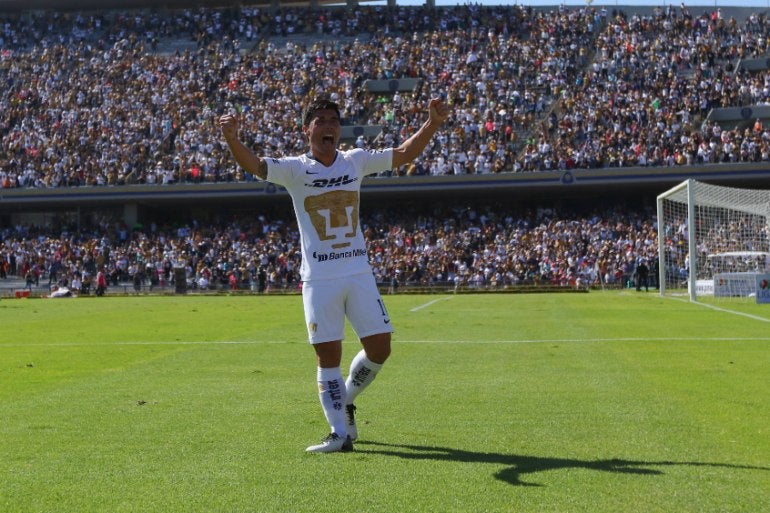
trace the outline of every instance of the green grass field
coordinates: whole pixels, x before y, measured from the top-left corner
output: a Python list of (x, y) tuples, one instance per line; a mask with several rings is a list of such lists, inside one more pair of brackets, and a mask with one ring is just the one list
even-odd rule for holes
[[(314, 355), (306, 341), (300, 297), (121, 297), (66, 299), (3, 299), (0, 303), (0, 512), (185, 512), (470, 512), (762, 512), (770, 505), (770, 306), (728, 302), (716, 309), (632, 291), (568, 294), (403, 295), (385, 297), (396, 331), (392, 357), (375, 382), (358, 400), (359, 442), (354, 453), (306, 454), (303, 449), (328, 432), (316, 396)], [(352, 332), (345, 343), (345, 366), (359, 348)]]

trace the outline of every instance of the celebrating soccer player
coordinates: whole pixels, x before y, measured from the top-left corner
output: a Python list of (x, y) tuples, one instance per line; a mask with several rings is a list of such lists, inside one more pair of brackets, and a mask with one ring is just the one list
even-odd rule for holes
[[(303, 133), (308, 138), (309, 152), (299, 156), (279, 158), (258, 157), (238, 139), (238, 118), (231, 114), (223, 115), (219, 121), (223, 135), (236, 161), (248, 172), (262, 179), (285, 187), (291, 196), (301, 236), (302, 261), (300, 270), (305, 319), (309, 338), (317, 357), (317, 378), (320, 402), (331, 431), (320, 443), (306, 448), (310, 452), (352, 451), (357, 435), (354, 400), (373, 380), (390, 354), (392, 325), (377, 286), (368, 260), (364, 238), (359, 223), (359, 196), (361, 181), (364, 176), (400, 167), (418, 157), (450, 113), (449, 107), (440, 99), (429, 100), (428, 118), (418, 131), (396, 148), (373, 151), (360, 149), (338, 151), (341, 118), (338, 104), (324, 99), (314, 99), (303, 112)], [(347, 380), (343, 381), (341, 370), (342, 343), (346, 315), (364, 347), (352, 360)]]

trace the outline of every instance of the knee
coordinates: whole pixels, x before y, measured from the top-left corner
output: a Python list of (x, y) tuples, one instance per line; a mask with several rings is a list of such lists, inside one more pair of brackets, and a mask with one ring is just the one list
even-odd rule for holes
[(327, 368), (339, 367), (341, 360), (342, 349), (340, 340), (331, 342), (320, 343), (313, 346), (316, 353), (318, 367)]
[(389, 357), (391, 353), (391, 348), (389, 340), (388, 343), (380, 347), (375, 351), (371, 354), (367, 353), (367, 357), (373, 362), (379, 364), (383, 364)]
[(389, 333), (382, 334), (366, 337), (361, 341), (368, 359), (373, 362), (378, 364), (382, 364), (387, 360), (391, 353), (391, 338)]

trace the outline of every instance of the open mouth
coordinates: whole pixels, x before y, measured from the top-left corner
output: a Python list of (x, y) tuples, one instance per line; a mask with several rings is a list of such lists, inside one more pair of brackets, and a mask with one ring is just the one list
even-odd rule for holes
[(327, 143), (334, 143), (334, 136), (332, 135), (324, 135), (322, 138), (322, 142)]

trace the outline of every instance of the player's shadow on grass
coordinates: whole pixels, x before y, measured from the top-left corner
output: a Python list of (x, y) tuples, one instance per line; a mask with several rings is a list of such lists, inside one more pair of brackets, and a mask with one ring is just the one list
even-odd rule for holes
[(453, 448), (382, 443), (371, 441), (358, 441), (357, 446), (366, 446), (364, 451), (369, 454), (379, 454), (407, 459), (416, 459), (470, 463), (489, 463), (508, 466), (496, 473), (495, 477), (512, 485), (525, 486), (542, 486), (538, 484), (523, 481), (521, 476), (550, 470), (569, 469), (582, 469), (615, 473), (646, 475), (664, 475), (662, 471), (652, 467), (681, 466), (706, 467), (718, 467), (732, 469), (757, 470), (770, 471), (768, 467), (703, 462), (645, 461), (617, 459), (591, 460), (569, 459), (467, 451)]

